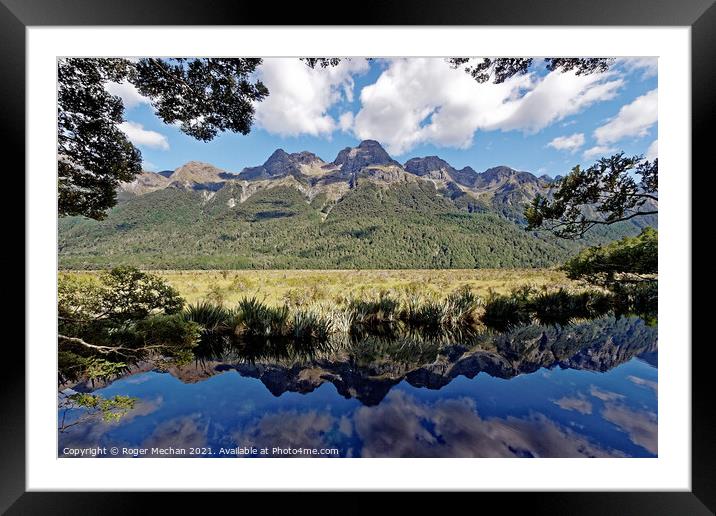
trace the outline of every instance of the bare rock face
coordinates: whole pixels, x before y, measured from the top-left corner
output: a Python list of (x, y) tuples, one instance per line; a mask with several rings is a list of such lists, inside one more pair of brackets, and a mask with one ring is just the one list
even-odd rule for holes
[(447, 181), (451, 181), (463, 186), (470, 187), (474, 185), (479, 174), (470, 167), (465, 167), (459, 170), (454, 168), (448, 163), (437, 156), (429, 156), (421, 158), (413, 158), (406, 162), (404, 166), (405, 170), (418, 176)]
[(369, 166), (382, 165), (386, 166), (391, 165), (403, 168), (398, 162), (392, 159), (377, 141), (371, 140), (364, 140), (357, 147), (353, 148), (348, 147), (340, 151), (337, 156), (332, 165), (337, 166), (345, 173), (353, 173)]
[(312, 153), (305, 151), (290, 154), (281, 149), (277, 149), (267, 160), (264, 164), (256, 167), (249, 167), (242, 170), (239, 175), (240, 179), (248, 180), (269, 179), (284, 177), (291, 175), (299, 177), (303, 174), (304, 167), (314, 167), (319, 168), (325, 164), (319, 157)]
[(164, 188), (169, 185), (170, 180), (166, 177), (157, 173), (144, 171), (135, 177), (134, 181), (120, 184), (119, 186), (118, 193), (120, 199), (130, 197), (136, 195), (141, 195)]
[(284, 176), (298, 171), (297, 164), (292, 160), (291, 156), (282, 149), (277, 149), (262, 166), (266, 175), (269, 177), (273, 177)]
[(305, 165), (324, 164), (323, 160), (313, 153), (306, 151), (302, 151), (297, 153), (292, 153), (289, 155), (292, 160), (297, 163)]
[(474, 185), (477, 188), (484, 188), (500, 186), (504, 185), (508, 183), (521, 185), (528, 184), (539, 184), (538, 178), (529, 172), (520, 172), (505, 166), (499, 166), (488, 169), (479, 175)]
[(221, 183), (232, 176), (224, 171), (210, 164), (196, 161), (190, 161), (175, 170), (168, 178), (171, 183), (176, 186), (191, 187), (198, 185), (216, 183)]
[(474, 186), (475, 182), (479, 175), (473, 168), (467, 166), (462, 169), (458, 170), (453, 169), (451, 176), (455, 182), (463, 186), (469, 187)]
[(356, 177), (372, 179), (372, 180), (384, 183), (394, 183), (407, 178), (407, 175), (403, 172), (401, 168), (393, 166), (375, 167), (369, 167), (362, 168), (356, 175)]
[(450, 164), (437, 156), (429, 156), (421, 158), (413, 158), (407, 161), (404, 166), (405, 170), (419, 176), (431, 175), (437, 172), (448, 173), (455, 169)]

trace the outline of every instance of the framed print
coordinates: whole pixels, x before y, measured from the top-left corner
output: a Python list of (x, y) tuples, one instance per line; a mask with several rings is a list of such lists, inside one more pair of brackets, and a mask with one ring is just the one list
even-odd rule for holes
[(8, 149), (25, 149), (26, 251), (26, 348), (12, 347), (3, 420), (3, 508), (10, 513), (92, 511), (125, 512), (135, 495), (108, 491), (423, 491), (518, 492), (525, 506), (545, 512), (557, 502), (571, 513), (708, 513), (713, 510), (713, 441), (705, 374), (707, 342), (692, 338), (692, 209), (692, 170), (706, 169), (705, 136), (712, 112), (714, 6), (709, 1), (641, 8), (634, 3), (475, 6), (391, 3), (359, 11), (347, 26), (284, 10), (221, 3), (208, 9), (186, 3), (110, 4), (3, 1), (3, 97)]

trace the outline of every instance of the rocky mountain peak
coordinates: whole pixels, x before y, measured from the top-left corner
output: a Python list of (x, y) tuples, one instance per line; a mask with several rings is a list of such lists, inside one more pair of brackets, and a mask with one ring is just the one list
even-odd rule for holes
[(371, 140), (364, 140), (356, 147), (352, 148), (348, 147), (340, 151), (337, 156), (332, 165), (339, 166), (343, 172), (351, 173), (356, 172), (368, 166), (382, 166), (391, 165), (400, 167), (399, 163), (391, 158), (390, 156), (377, 141)]
[(503, 184), (507, 182), (521, 184), (538, 182), (538, 178), (529, 172), (520, 172), (506, 166), (497, 166), (486, 170), (480, 174), (476, 182), (476, 186), (486, 186), (490, 184)]
[(264, 164), (268, 164), (274, 162), (290, 160), (290, 155), (283, 150), (282, 148), (278, 148), (271, 154)]
[(450, 164), (437, 156), (428, 156), (421, 158), (413, 158), (407, 161), (404, 166), (405, 170), (416, 175), (423, 176), (433, 172), (448, 171), (454, 170)]
[(129, 182), (120, 183), (118, 191), (118, 198), (121, 200), (133, 195), (141, 195), (164, 188), (171, 182), (167, 176), (159, 173), (143, 171), (136, 176), (133, 181)]
[(323, 163), (323, 160), (313, 153), (308, 151), (303, 151), (299, 152), (290, 154), (291, 159), (296, 163), (309, 165), (314, 163), (319, 162)]
[(282, 149), (276, 149), (263, 165), (263, 168), (267, 171), (270, 176), (276, 176), (285, 175), (294, 170), (296, 166), (291, 158), (291, 156)]
[(502, 165), (487, 169), (480, 175), (487, 180), (488, 178), (493, 180), (497, 179), (501, 179), (515, 175), (517, 171), (507, 166)]
[(375, 140), (373, 140), (367, 139), (369, 140), (364, 140), (359, 143), (358, 148), (364, 149), (375, 148), (383, 149), (379, 142)]
[(195, 183), (199, 184), (208, 183), (220, 182), (225, 180), (227, 175), (226, 172), (210, 164), (196, 161), (191, 161), (176, 169), (168, 178), (173, 183), (188, 184)]
[(319, 166), (325, 164), (320, 158), (311, 152), (305, 151), (290, 154), (282, 149), (276, 149), (263, 165), (255, 167), (249, 167), (242, 170), (239, 177), (246, 180), (261, 179), (268, 179), (301, 174), (301, 165), (315, 165)]

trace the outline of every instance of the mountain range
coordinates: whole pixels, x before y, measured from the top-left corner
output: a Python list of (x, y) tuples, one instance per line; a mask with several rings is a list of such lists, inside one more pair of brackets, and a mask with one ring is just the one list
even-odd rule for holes
[[(505, 379), (532, 373), (543, 368), (555, 368), (594, 371), (607, 371), (636, 357), (653, 364), (658, 357), (657, 329), (646, 325), (643, 320), (632, 317), (610, 317), (562, 326), (520, 326), (503, 333), (482, 335), (473, 342), (461, 340), (440, 344), (422, 341), (420, 346), (408, 338), (392, 342), (376, 337), (368, 338), (357, 344), (309, 357), (293, 356), (272, 356), (271, 351), (248, 358), (235, 349), (213, 350), (204, 354), (201, 347), (196, 350), (197, 360), (185, 365), (169, 366), (167, 372), (184, 383), (197, 383), (229, 370), (236, 370), (241, 376), (259, 379), (274, 396), (280, 396), (286, 392), (309, 393), (326, 383), (332, 383), (341, 396), (358, 399), (363, 405), (378, 405), (392, 388), (402, 382), (418, 387), (436, 390), (442, 389), (461, 376), (472, 378), (479, 374)], [(71, 382), (62, 386), (81, 392), (91, 391), (109, 384), (111, 380), (94, 379), (77, 383)], [(157, 365), (149, 361), (129, 366), (130, 375), (154, 369)]]
[(342, 149), (331, 163), (308, 151), (288, 153), (278, 148), (262, 165), (245, 168), (236, 175), (206, 163), (191, 161), (170, 172), (143, 172), (132, 182), (119, 185), (118, 203), (101, 222), (80, 217), (63, 217), (59, 223), (59, 252), (61, 268), (90, 268), (129, 264), (150, 268), (450, 268), (548, 266), (562, 261), (583, 245), (637, 233), (642, 225), (656, 225), (655, 217), (600, 228), (582, 242), (564, 241), (542, 233), (524, 231), (523, 206), (540, 193), (548, 196), (555, 180), (499, 165), (479, 173), (470, 167), (457, 169), (437, 156), (413, 158), (402, 164), (393, 159), (377, 141), (365, 140), (356, 147)]

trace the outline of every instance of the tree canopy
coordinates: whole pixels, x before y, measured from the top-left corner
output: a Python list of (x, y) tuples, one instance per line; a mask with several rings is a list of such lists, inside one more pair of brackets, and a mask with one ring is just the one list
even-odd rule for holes
[(608, 225), (646, 215), (656, 215), (658, 211), (658, 158), (651, 162), (644, 160), (642, 156), (626, 157), (622, 152), (609, 157), (602, 158), (590, 167), (583, 169), (577, 164), (565, 178), (561, 179), (551, 196), (537, 195), (525, 209), (524, 213), (527, 220), (527, 230), (545, 229), (560, 237), (572, 239), (583, 237), (587, 231), (598, 225)]
[(251, 128), (254, 112), (253, 103), (263, 100), (268, 94), (268, 89), (259, 81), (252, 82), (251, 75), (263, 60), (254, 58), (248, 59), (217, 58), (199, 59), (178, 58), (170, 60), (155, 58), (138, 60), (129, 79), (143, 95), (150, 98), (158, 116), (167, 124), (179, 124), (183, 132), (202, 141), (210, 141), (222, 130), (248, 134)]
[[(464, 71), (470, 75), (479, 83), (491, 81), (498, 84), (514, 76), (527, 73), (534, 63), (535, 58), (482, 58), (476, 61), (467, 57), (453, 57), (446, 60), (454, 68), (464, 67)], [(614, 62), (615, 58), (545, 58), (544, 62), (548, 71), (560, 71), (565, 72), (574, 70), (577, 75), (606, 72)], [(337, 66), (344, 58), (314, 57), (316, 58), (300, 58), (306, 65), (312, 68), (318, 67), (323, 68)]]
[(562, 267), (570, 279), (582, 279), (594, 284), (609, 288), (618, 283), (638, 283), (655, 280), (658, 269), (658, 233), (654, 228), (646, 227), (637, 237), (626, 237), (606, 245), (585, 248)]
[(163, 353), (181, 360), (195, 344), (198, 337), (199, 327), (184, 318), (181, 311), (185, 303), (176, 290), (167, 284), (158, 276), (129, 267), (119, 267), (103, 273), (98, 278), (88, 277), (60, 277), (58, 281), (58, 337), (60, 381), (82, 377), (103, 379), (118, 374), (126, 368), (128, 361), (136, 360), (154, 353)]
[(141, 172), (141, 154), (129, 141), (117, 125), (123, 121), (123, 107), (121, 99), (106, 91), (104, 84), (110, 81), (120, 82), (128, 74), (129, 62), (121, 59), (64, 59), (59, 62), (58, 73), (58, 209), (60, 215), (82, 215), (97, 219), (102, 218), (105, 210), (116, 203), (116, 185), (122, 181), (131, 181), (134, 176)]
[(118, 126), (123, 120), (124, 107), (120, 98), (109, 93), (105, 87), (106, 83), (127, 81), (135, 86), (142, 95), (148, 97), (157, 114), (165, 123), (178, 125), (184, 133), (203, 141), (209, 141), (222, 131), (231, 131), (246, 134), (250, 131), (254, 114), (253, 103), (263, 100), (268, 94), (267, 88), (251, 76), (262, 59), (226, 58), (147, 58), (136, 60), (123, 59), (67, 58), (60, 60), (58, 69), (58, 210), (60, 215), (82, 215), (95, 219), (104, 219), (105, 211), (116, 204), (116, 189), (119, 183), (131, 181), (141, 170), (141, 152), (128, 141)]
[(68, 324), (88, 324), (94, 321), (105, 320), (119, 323), (133, 319), (140, 319), (155, 313), (174, 314), (181, 310), (184, 301), (174, 289), (157, 276), (143, 272), (133, 267), (118, 267), (100, 274), (99, 282), (76, 279), (61, 278), (58, 284), (58, 308), (60, 320)]
[[(527, 73), (535, 60), (531, 58), (484, 58), (476, 63), (469, 58), (460, 58), (454, 57), (447, 60), (454, 69), (464, 66), (464, 71), (470, 75), (479, 83), (484, 83), (492, 80), (496, 84), (502, 83), (513, 76)], [(593, 73), (601, 73), (607, 71), (616, 59), (610, 58), (545, 58), (544, 60), (547, 70), (567, 72), (574, 70), (577, 75), (585, 75)]]
[[(119, 183), (132, 181), (141, 171), (142, 162), (140, 150), (133, 146), (118, 126), (123, 120), (124, 107), (120, 98), (108, 92), (104, 86), (110, 82), (130, 82), (144, 96), (148, 98), (158, 117), (166, 123), (177, 125), (185, 133), (201, 141), (210, 141), (224, 130), (248, 135), (253, 124), (255, 103), (263, 100), (270, 92), (253, 74), (262, 61), (258, 58), (179, 58), (157, 58), (126, 59), (118, 58), (61, 58), (58, 67), (58, 210), (60, 215), (80, 215), (99, 220), (103, 219), (107, 210), (116, 204), (116, 190)], [(500, 83), (515, 75), (526, 73), (533, 64), (533, 58), (485, 58), (475, 61), (465, 58), (449, 58), (448, 63), (455, 68), (462, 66), (478, 82), (492, 81)], [(547, 70), (575, 71), (579, 74), (602, 72), (608, 69), (614, 59), (598, 58), (546, 58)], [(342, 58), (301, 58), (308, 66), (325, 68), (338, 65)]]

